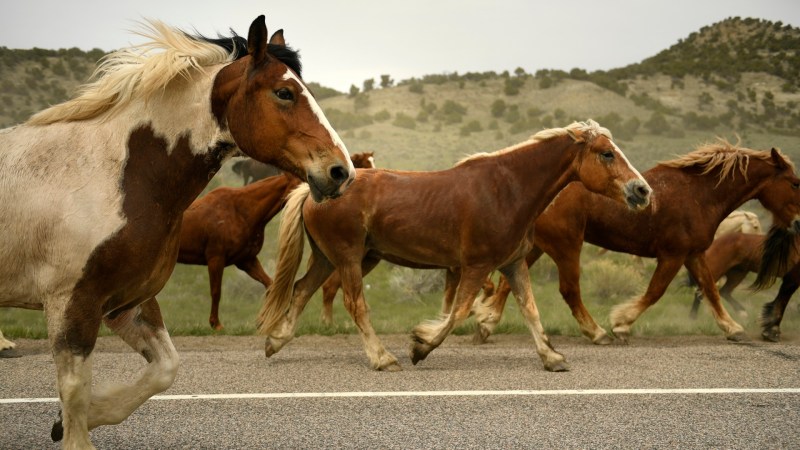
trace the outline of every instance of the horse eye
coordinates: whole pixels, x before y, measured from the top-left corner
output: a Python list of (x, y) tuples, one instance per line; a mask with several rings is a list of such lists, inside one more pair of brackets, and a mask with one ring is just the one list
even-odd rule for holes
[(600, 155), (604, 160), (608, 161), (612, 161), (615, 157), (615, 156), (613, 151), (605, 151), (600, 154)]
[(795, 189), (800, 189), (800, 182), (793, 182), (792, 184), (792, 188)]
[(274, 92), (276, 96), (277, 97), (281, 100), (288, 101), (294, 100), (294, 95), (289, 89), (285, 88), (280, 88)]

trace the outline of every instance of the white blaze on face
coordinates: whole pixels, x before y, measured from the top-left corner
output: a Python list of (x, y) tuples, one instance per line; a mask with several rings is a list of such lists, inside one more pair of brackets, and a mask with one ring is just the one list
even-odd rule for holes
[(371, 155), (368, 159), (370, 166), (370, 168), (376, 168), (375, 162), (374, 161), (374, 157), (372, 156)]
[(623, 159), (629, 168), (636, 174), (638, 178), (642, 181), (649, 187), (649, 185), (638, 170), (630, 163), (627, 157), (616, 144), (612, 141), (610, 141), (613, 146), (615, 150)]
[(295, 80), (302, 89), (301, 93), (307, 100), (312, 110), (321, 124), (326, 128), (329, 133), (331, 140), (342, 152), (349, 165), (349, 173), (353, 174), (355, 169), (352, 162), (348, 151), (344, 143), (330, 124), (327, 118), (313, 96), (305, 85), (291, 70), (287, 69), (287, 70), (283, 77), (284, 80)]

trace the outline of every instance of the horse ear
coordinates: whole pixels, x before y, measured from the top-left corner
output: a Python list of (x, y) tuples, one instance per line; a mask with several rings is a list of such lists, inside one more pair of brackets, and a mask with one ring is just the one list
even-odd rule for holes
[(785, 160), (780, 153), (778, 149), (773, 147), (771, 150), (771, 157), (776, 167), (782, 170), (788, 168), (789, 166)]
[(264, 15), (260, 15), (251, 24), (248, 34), (248, 53), (253, 59), (255, 65), (263, 61), (267, 56), (267, 39), (268, 33)]
[(279, 29), (279, 30), (275, 32), (272, 36), (269, 41), (269, 44), (273, 45), (284, 46), (286, 45), (285, 42), (283, 34), (283, 29)]
[(578, 130), (568, 128), (566, 129), (568, 134), (576, 143), (580, 143), (584, 142), (584, 140), (581, 132)]

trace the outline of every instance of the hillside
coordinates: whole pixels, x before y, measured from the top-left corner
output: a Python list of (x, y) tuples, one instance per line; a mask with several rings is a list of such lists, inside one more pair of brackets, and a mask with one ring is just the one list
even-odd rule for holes
[[(636, 165), (647, 166), (720, 135), (732, 140), (740, 135), (744, 145), (758, 148), (778, 146), (800, 160), (800, 54), (800, 29), (759, 19), (730, 18), (701, 29), (654, 56), (623, 68), (594, 72), (541, 69), (532, 75), (518, 68), (514, 73), (502, 72), (433, 74), (395, 82), (387, 75), (380, 80), (363, 80), (343, 94), (312, 82), (312, 87), (329, 117), (352, 151), (375, 151), (380, 164), (385, 167), (426, 170), (448, 167), (466, 154), (497, 149), (518, 142), (539, 129), (592, 118), (610, 129)], [(11, 50), (0, 46), (0, 126), (9, 126), (25, 120), (31, 113), (68, 98), (91, 73), (103, 50)]]

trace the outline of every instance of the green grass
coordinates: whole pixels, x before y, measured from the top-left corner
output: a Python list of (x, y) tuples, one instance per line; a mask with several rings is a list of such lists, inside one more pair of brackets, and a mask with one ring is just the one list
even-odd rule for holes
[[(262, 286), (236, 269), (228, 268), (225, 273), (220, 314), (225, 329), (218, 332), (211, 329), (208, 324), (210, 301), (205, 267), (178, 265), (173, 276), (158, 298), (166, 324), (172, 335), (251, 335), (255, 333), (255, 317), (261, 305)], [(370, 318), (378, 334), (409, 333), (417, 323), (437, 317), (440, 309), (441, 289), (422, 295), (399, 295), (390, 282), (393, 270), (390, 264), (383, 263), (365, 278), (365, 295), (370, 306)], [(633, 334), (650, 336), (671, 335), (722, 335), (705, 305), (695, 321), (688, 318), (693, 291), (681, 285), (686, 275), (681, 271), (660, 301), (645, 312), (633, 327)], [(557, 273), (552, 262), (545, 256), (531, 271), (535, 297), (545, 329), (549, 335), (580, 336), (580, 331), (558, 291)], [(332, 335), (341, 333), (356, 334), (357, 330), (342, 304), (340, 293), (334, 305), (334, 326), (326, 326), (320, 321), (321, 297), (319, 291), (309, 303), (299, 322), (298, 334)], [(4, 308), (0, 314), (0, 328), (8, 338), (46, 338), (46, 331), (43, 312)], [(584, 273), (582, 280), (583, 295), (587, 308), (601, 326), (609, 330), (608, 313), (613, 306), (631, 297), (609, 294), (607, 286), (595, 287), (595, 282)], [(748, 318), (742, 318), (732, 313), (753, 338), (759, 334), (758, 320), (761, 305), (774, 297), (778, 286), (763, 292), (751, 293), (746, 289), (749, 278), (735, 294), (748, 309)], [(642, 292), (655, 266), (654, 260), (645, 260), (643, 266), (635, 265), (627, 255), (615, 254), (597, 255), (594, 247), (586, 246), (583, 253), (583, 267), (597, 260), (609, 260), (628, 273), (633, 269), (642, 273), (638, 292)], [(528, 330), (513, 299), (509, 299), (503, 318), (495, 333), (527, 334)], [(796, 298), (788, 309), (781, 328), (789, 334), (800, 327), (800, 311)], [(457, 334), (472, 334), (475, 322), (470, 319), (453, 332)], [(275, 249), (265, 249), (262, 259), (270, 262)], [(109, 331), (102, 328), (101, 335), (110, 335)], [(273, 272), (268, 263), (267, 270)]]

